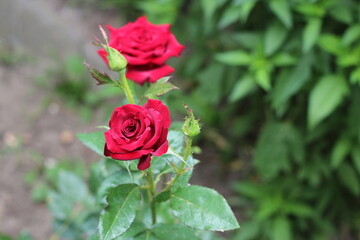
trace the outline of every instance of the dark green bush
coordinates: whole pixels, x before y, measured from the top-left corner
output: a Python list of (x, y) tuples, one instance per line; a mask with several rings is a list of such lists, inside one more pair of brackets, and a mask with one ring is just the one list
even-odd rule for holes
[(237, 240), (256, 239), (288, 240), (293, 239), (328, 239), (333, 236), (342, 239), (358, 239), (360, 235), (360, 39), (360, 3), (356, 0), (201, 0), (197, 1), (163, 0), (150, 0), (132, 1), (108, 0), (103, 2), (129, 7), (147, 15), (150, 21), (157, 23), (171, 22), (173, 31), (179, 40), (187, 46), (187, 51), (176, 63), (177, 84), (187, 93), (188, 99), (180, 101), (186, 102), (199, 114), (204, 124), (204, 135), (215, 144), (223, 155), (224, 163), (237, 159), (240, 151), (245, 146), (254, 147), (250, 173), (233, 187), (239, 194), (239, 202), (248, 213), (240, 231), (233, 238)]

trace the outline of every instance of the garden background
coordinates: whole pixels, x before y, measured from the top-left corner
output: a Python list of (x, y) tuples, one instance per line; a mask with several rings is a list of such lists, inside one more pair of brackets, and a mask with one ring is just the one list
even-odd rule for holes
[[(83, 239), (96, 223), (96, 219), (91, 217), (91, 204), (81, 197), (72, 199), (64, 189), (71, 193), (82, 191), (91, 199), (93, 177), (99, 158), (77, 140), (75, 133), (94, 131), (96, 126), (105, 125), (113, 108), (119, 104), (115, 100), (119, 93), (105, 87), (96, 87), (82, 64), (84, 59), (101, 69), (106, 69), (91, 43), (99, 33), (98, 24), (118, 27), (144, 14), (155, 24), (171, 23), (173, 32), (186, 49), (181, 57), (169, 63), (176, 69), (172, 82), (183, 90), (171, 92), (165, 99), (169, 107), (178, 111), (172, 118), (180, 120), (185, 114), (182, 104), (188, 104), (202, 121), (202, 134), (195, 143), (203, 150), (195, 156), (202, 161), (196, 168), (191, 182), (215, 188), (228, 199), (241, 225), (240, 230), (206, 239), (259, 240), (328, 239), (353, 240), (360, 238), (360, 3), (355, 0), (201, 0), (197, 1), (185, 0), (56, 0), (5, 0), (0, 2), (0, 187), (0, 231), (5, 235), (1, 239), (10, 239), (6, 235), (19, 239)], [(83, 218), (74, 217), (74, 213), (86, 213)]]

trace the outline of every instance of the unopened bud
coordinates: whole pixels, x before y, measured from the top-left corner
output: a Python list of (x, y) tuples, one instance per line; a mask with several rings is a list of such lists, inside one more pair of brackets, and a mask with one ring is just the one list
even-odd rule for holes
[(101, 41), (97, 38), (96, 37), (94, 38), (98, 41), (94, 44), (96, 45), (100, 45), (103, 46), (103, 47), (107, 53), (107, 58), (109, 66), (109, 68), (113, 71), (117, 71), (117, 72), (121, 71), (125, 69), (127, 65), (127, 61), (125, 57), (117, 50), (109, 46), (108, 39), (108, 37), (104, 29), (99, 25), (100, 30), (103, 37), (106, 43), (106, 44), (101, 43)]
[(188, 115), (185, 119), (185, 121), (182, 127), (182, 130), (185, 135), (189, 137), (193, 137), (199, 134), (201, 129), (199, 124), (199, 120), (195, 119), (194, 115), (191, 109), (186, 106), (184, 107), (187, 108), (188, 111)]
[(105, 49), (108, 54), (107, 59), (108, 59), (109, 67), (112, 71), (116, 71), (118, 72), (126, 68), (127, 64), (127, 61), (125, 57), (117, 50), (111, 47), (107, 46), (106, 45)]

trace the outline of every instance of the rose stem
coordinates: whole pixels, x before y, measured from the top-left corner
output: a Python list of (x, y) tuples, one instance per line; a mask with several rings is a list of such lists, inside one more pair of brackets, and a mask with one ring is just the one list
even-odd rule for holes
[(178, 170), (176, 175), (171, 181), (166, 188), (163, 189), (163, 192), (168, 191), (182, 174), (183, 174), (185, 164), (187, 160), (191, 153), (192, 141), (191, 137), (190, 139), (189, 137), (186, 142), (186, 147), (185, 149), (183, 161)]
[(156, 224), (156, 203), (154, 199), (154, 198), (156, 195), (156, 186), (154, 182), (154, 180), (153, 173), (151, 168), (150, 166), (147, 173), (148, 177), (149, 189), (149, 193), (151, 200), (151, 207), (152, 223), (155, 224)]
[(127, 79), (125, 74), (126, 70), (126, 69), (119, 71), (120, 77), (120, 81), (121, 79), (123, 89), (127, 98), (129, 103), (131, 104), (135, 104), (135, 103), (130, 87), (129, 87)]

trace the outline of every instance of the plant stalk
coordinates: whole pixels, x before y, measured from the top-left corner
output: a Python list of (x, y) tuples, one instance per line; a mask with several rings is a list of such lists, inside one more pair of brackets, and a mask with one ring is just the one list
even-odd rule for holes
[(129, 86), (128, 81), (125, 74), (126, 73), (126, 69), (119, 71), (120, 76), (121, 84), (122, 82), (122, 87), (124, 91), (129, 103), (131, 104), (135, 104), (135, 102), (133, 96), (133, 95)]
[(156, 186), (154, 182), (153, 172), (152, 171), (150, 167), (148, 170), (148, 176), (149, 190), (148, 188), (150, 199), (151, 209), (152, 223), (155, 224), (156, 224), (156, 203), (154, 199), (154, 198), (156, 195)]
[(183, 161), (178, 170), (176, 176), (172, 179), (168, 185), (168, 186), (163, 189), (163, 192), (170, 190), (171, 188), (178, 179), (184, 172), (184, 170), (185, 164), (187, 160), (191, 153), (192, 141), (192, 139), (188, 137), (186, 147), (185, 149)]

